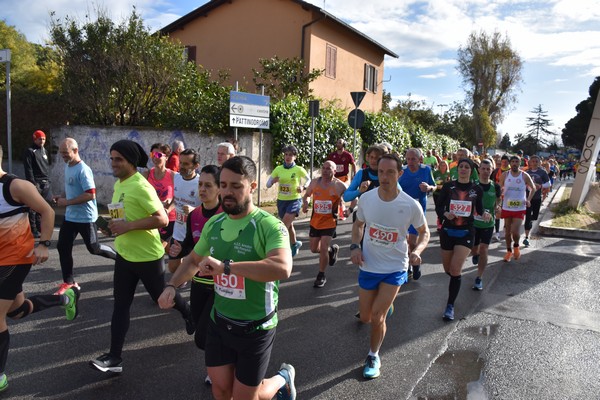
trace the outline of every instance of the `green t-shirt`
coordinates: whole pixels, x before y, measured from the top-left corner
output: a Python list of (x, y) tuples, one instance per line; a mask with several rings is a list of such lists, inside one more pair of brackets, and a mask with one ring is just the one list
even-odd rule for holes
[(484, 185), (484, 184), (479, 183), (483, 191), (483, 207), (484, 211), (488, 211), (492, 216), (489, 222), (485, 222), (480, 216), (474, 216), (474, 226), (477, 228), (489, 228), (494, 227), (495, 223), (495, 208), (497, 200), (501, 195), (501, 191), (500, 186), (496, 183), (490, 180), (490, 183)]
[[(212, 217), (203, 228), (200, 238), (193, 250), (200, 256), (211, 256), (219, 260), (230, 259), (234, 262), (263, 260), (270, 251), (281, 248), (289, 249), (289, 239), (287, 231), (282, 222), (264, 210), (256, 208), (253, 212), (240, 220), (232, 219), (224, 213)], [(246, 321), (258, 321), (270, 314), (277, 306), (279, 281), (267, 282), (259, 282), (233, 274), (228, 276), (223, 274), (214, 277), (214, 288), (215, 292), (214, 309), (224, 316), (232, 319)], [(259, 329), (271, 329), (277, 325), (278, 320), (276, 313), (271, 320), (264, 323)]]
[(274, 178), (279, 177), (278, 185), (279, 187), (277, 200), (295, 200), (301, 198), (303, 194), (296, 191), (300, 184), (301, 179), (308, 180), (308, 173), (303, 167), (296, 165), (290, 168), (286, 168), (282, 165), (276, 167), (271, 175)]
[[(473, 168), (470, 177), (470, 181), (477, 184), (479, 183), (479, 176), (476, 168)], [(458, 180), (458, 166), (455, 166), (450, 169), (450, 172), (451, 180)]]
[(434, 156), (431, 156), (427, 157), (427, 156), (423, 158), (423, 163), (432, 167), (436, 167), (438, 163), (437, 160), (438, 159)]
[[(114, 193), (112, 199), (112, 204), (121, 203), (124, 210), (124, 216), (127, 221), (136, 221), (150, 216), (157, 211), (163, 208), (162, 204), (156, 193), (156, 190), (151, 185), (140, 173), (136, 172), (135, 174), (124, 181), (117, 180), (114, 185)], [(142, 262), (153, 261), (163, 257), (165, 252), (160, 239), (158, 229), (152, 229), (148, 230), (133, 230), (116, 237), (114, 242), (117, 253), (129, 262)]]

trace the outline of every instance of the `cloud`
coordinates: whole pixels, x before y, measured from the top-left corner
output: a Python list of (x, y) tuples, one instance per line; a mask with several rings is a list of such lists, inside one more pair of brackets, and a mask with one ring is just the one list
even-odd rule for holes
[(418, 78), (429, 79), (437, 79), (441, 78), (446, 77), (446, 72), (444, 71), (438, 71), (438, 72), (433, 74), (429, 74), (419, 75)]

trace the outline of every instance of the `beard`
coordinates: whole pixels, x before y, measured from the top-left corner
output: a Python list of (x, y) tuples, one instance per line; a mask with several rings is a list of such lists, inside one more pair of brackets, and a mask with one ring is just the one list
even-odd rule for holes
[(251, 199), (246, 199), (241, 203), (235, 203), (235, 205), (231, 206), (226, 205), (225, 202), (227, 200), (231, 200), (235, 201), (235, 199), (231, 197), (226, 197), (222, 199), (221, 206), (224, 212), (229, 215), (238, 215), (248, 211)]

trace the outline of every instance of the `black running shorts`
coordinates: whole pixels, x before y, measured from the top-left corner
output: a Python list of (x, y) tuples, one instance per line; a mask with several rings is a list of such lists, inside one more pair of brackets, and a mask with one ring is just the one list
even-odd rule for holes
[(0, 299), (5, 300), (14, 300), (18, 294), (22, 292), (22, 285), (30, 270), (32, 265), (30, 264), (23, 264), (25, 265), (4, 266), (0, 266)]

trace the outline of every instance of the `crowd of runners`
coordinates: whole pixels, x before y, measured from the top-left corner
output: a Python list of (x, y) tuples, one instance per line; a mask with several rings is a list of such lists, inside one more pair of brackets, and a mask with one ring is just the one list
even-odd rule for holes
[[(381, 368), (380, 350), (386, 333), (386, 320), (394, 311), (394, 302), (402, 285), (421, 278), (422, 254), (431, 239), (425, 213), (430, 193), (435, 205), (443, 268), (449, 277), (448, 300), (440, 307), (443, 320), (452, 321), (455, 317), (454, 305), (461, 287), (463, 266), (469, 257), (478, 270), (472, 289), (482, 291), (490, 242), (505, 240), (505, 263), (520, 259), (522, 246), (528, 246), (533, 222), (537, 219), (543, 198), (552, 190), (553, 179), (562, 179), (560, 162), (521, 153), (481, 157), (463, 148), (442, 158), (437, 151), (412, 148), (397, 153), (387, 142), (367, 147), (364, 166), (359, 169), (343, 138), (336, 141), (336, 149), (324, 160), (315, 180), (297, 163), (298, 149), (290, 144), (283, 149), (284, 162), (273, 170), (265, 186), (277, 189), (277, 217), (253, 204), (253, 194), (258, 190), (257, 167), (250, 158), (236, 155), (236, 145), (225, 141), (216, 148), (218, 165), (203, 165), (197, 152), (181, 143), (154, 143), (149, 150), (130, 140), (119, 140), (110, 147), (111, 169), (116, 179), (108, 217), (99, 216), (93, 172), (80, 157), (77, 141), (69, 137), (60, 143), (59, 152), (65, 164), (64, 194), (52, 195), (44, 133), (36, 130), (32, 145), (25, 154), (25, 180), (0, 170), (0, 251), (3, 255), (0, 272), (0, 392), (9, 386), (6, 371), (9, 348), (7, 317), (17, 319), (54, 306), (62, 306), (69, 321), (77, 318), (81, 287), (75, 278), (72, 251), (75, 238), (80, 235), (90, 253), (114, 260), (114, 299), (108, 350), (88, 362), (92, 368), (105, 373), (122, 373), (122, 355), (130, 320), (130, 310), (139, 280), (160, 308), (178, 310), (183, 320), (181, 325), (205, 354), (206, 378), (216, 399), (295, 398), (295, 368), (284, 362), (275, 376), (265, 378), (278, 322), (279, 282), (290, 277), (294, 258), (302, 248), (294, 223), (300, 212), (310, 212), (309, 249), (318, 260), (314, 288), (322, 288), (327, 284), (326, 269), (336, 263), (340, 247), (335, 242), (337, 225), (348, 218), (352, 223), (351, 262), (359, 267), (357, 319), (370, 326), (370, 345), (362, 368), (365, 379), (378, 378)], [(25, 297), (22, 285), (32, 265), (47, 261), (54, 224), (53, 206), (66, 207), (57, 242), (62, 278), (54, 294)], [(114, 248), (99, 243), (99, 233), (114, 237)], [(190, 284), (189, 302), (179, 291)]]

